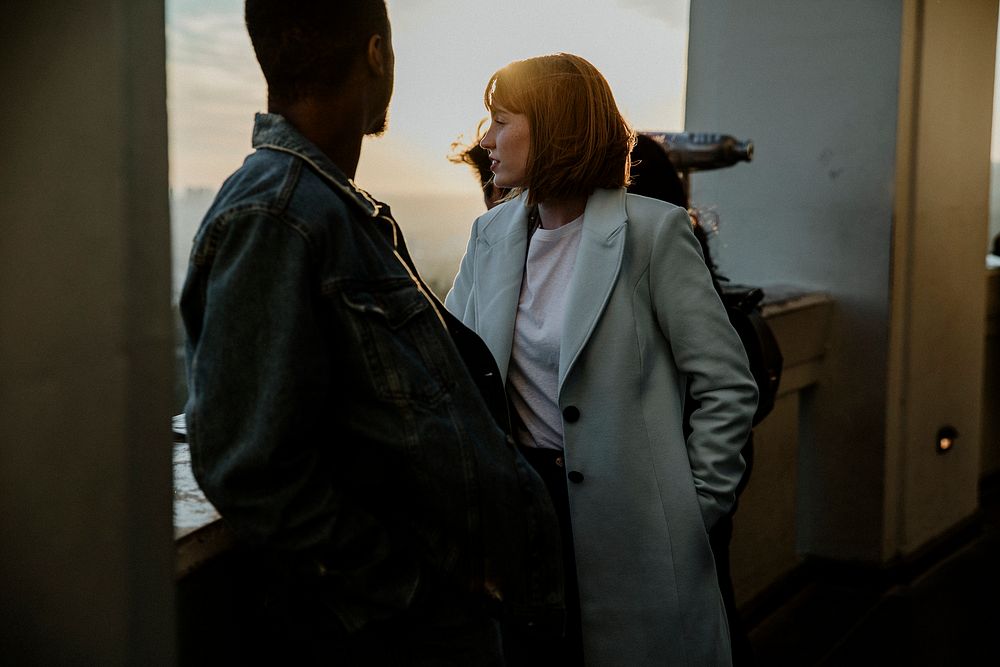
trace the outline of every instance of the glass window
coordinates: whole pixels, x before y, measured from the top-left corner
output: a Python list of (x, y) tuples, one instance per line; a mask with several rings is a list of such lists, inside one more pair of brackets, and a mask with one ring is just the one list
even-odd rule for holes
[[(383, 137), (366, 139), (356, 178), (357, 184), (392, 206), (422, 275), (442, 297), (449, 287), (465, 247), (470, 224), (484, 209), (478, 181), (469, 169), (447, 161), (452, 142), (473, 140), (478, 122), (484, 117), (483, 88), (493, 71), (515, 59), (559, 51), (575, 52), (593, 62), (606, 75), (627, 118), (640, 130), (683, 130), (689, 0), (611, 0), (599, 3), (581, 3), (577, 0), (508, 0), (486, 4), (435, 0), (388, 0), (396, 58), (395, 87), (388, 130)], [(192, 238), (219, 185), (238, 166), (249, 151), (253, 114), (266, 108), (266, 91), (242, 20), (242, 0), (166, 0), (171, 204), (175, 304), (184, 278)], [(182, 406), (182, 383), (179, 379), (178, 412)]]

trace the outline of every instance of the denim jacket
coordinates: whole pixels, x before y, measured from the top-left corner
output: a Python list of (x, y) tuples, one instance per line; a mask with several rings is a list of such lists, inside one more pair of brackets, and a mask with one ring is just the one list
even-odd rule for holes
[(562, 591), (557, 522), (543, 484), (512, 444), (501, 380), (491, 353), (477, 336), (451, 316), (417, 275), (388, 207), (355, 187), (332, 162), (279, 115), (257, 115), (253, 139), (255, 151), (224, 184), (196, 234), (181, 304), (187, 336), (188, 403), (186, 409), (194, 473), (207, 497), (244, 542), (283, 556), (349, 632), (407, 609), (426, 587), (437, 586), (498, 608), (511, 621), (537, 627), (561, 622)]

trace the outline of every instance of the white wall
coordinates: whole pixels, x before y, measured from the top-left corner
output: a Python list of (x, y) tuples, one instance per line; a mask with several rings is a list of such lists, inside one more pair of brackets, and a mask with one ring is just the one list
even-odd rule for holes
[[(825, 375), (815, 391), (803, 397), (799, 443), (798, 548), (803, 553), (854, 561), (883, 562), (912, 553), (975, 512), (979, 468), (984, 300), (982, 242), (987, 230), (990, 130), (997, 17), (996, 0), (944, 3), (921, 0), (810, 2), (771, 0), (738, 3), (721, 0), (692, 2), (686, 130), (726, 132), (756, 141), (755, 162), (693, 177), (693, 201), (718, 206), (722, 223), (717, 252), (723, 272), (740, 281), (759, 284), (789, 283), (827, 291), (836, 302)], [(948, 456), (937, 456), (932, 445), (938, 426), (951, 423), (962, 433), (958, 447)]]
[(692, 177), (694, 203), (717, 205), (722, 223), (716, 251), (723, 271), (735, 280), (755, 284), (788, 283), (827, 291), (836, 300), (825, 379), (802, 400), (803, 426), (799, 446), (799, 550), (845, 559), (877, 559), (880, 549), (889, 294), (889, 276), (901, 11), (898, 3), (857, 0), (834, 2), (704, 0), (692, 3), (686, 125), (689, 131), (720, 131), (755, 140), (754, 162)]
[(0, 467), (0, 644), (3, 662), (10, 664), (173, 664), (172, 554), (170, 441), (167, 430), (171, 388), (170, 294), (163, 7), (160, 0), (78, 0), (56, 3), (12, 3), (0, 28), (0, 78), (6, 87), (0, 106), (4, 130), (0, 207), (3, 232), (0, 243)]

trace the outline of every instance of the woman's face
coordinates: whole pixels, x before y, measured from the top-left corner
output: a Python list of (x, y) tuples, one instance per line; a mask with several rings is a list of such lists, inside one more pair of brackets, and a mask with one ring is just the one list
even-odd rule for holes
[(490, 127), (479, 143), (489, 153), (495, 186), (501, 188), (528, 187), (526, 181), (530, 134), (528, 119), (526, 115), (513, 113), (496, 106), (492, 112)]

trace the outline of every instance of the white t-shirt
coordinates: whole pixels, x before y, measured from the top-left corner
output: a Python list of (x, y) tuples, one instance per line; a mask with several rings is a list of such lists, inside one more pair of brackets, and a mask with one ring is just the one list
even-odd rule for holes
[(567, 224), (552, 230), (536, 229), (529, 244), (516, 317), (507, 386), (512, 404), (519, 419), (515, 419), (515, 430), (519, 442), (527, 446), (561, 450), (563, 446), (562, 418), (557, 401), (558, 374), (566, 295), (572, 275), (579, 246), (583, 220), (582, 216)]

